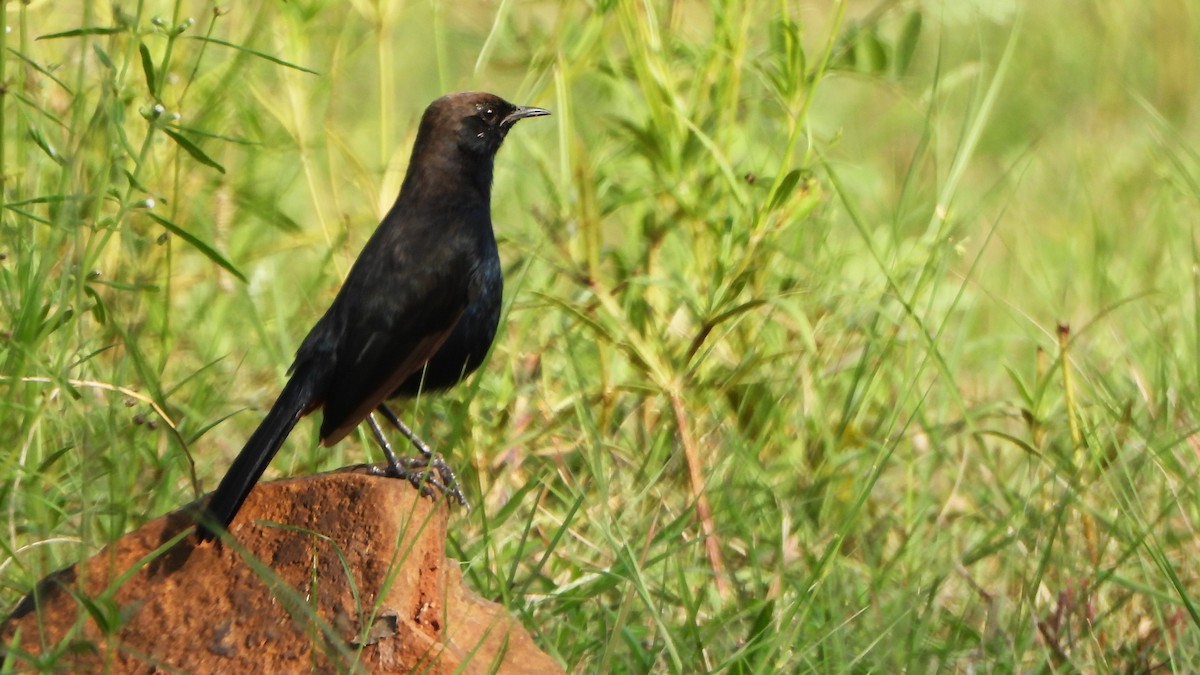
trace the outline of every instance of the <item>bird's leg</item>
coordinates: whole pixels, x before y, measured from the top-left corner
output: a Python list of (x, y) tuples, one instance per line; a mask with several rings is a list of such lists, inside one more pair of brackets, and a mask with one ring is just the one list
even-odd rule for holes
[(432, 461), (434, 454), (432, 449), (410, 429), (386, 403), (381, 403), (378, 407), (378, 411), (398, 430), (404, 435), (423, 456), (426, 461)]
[(440, 479), (421, 470), (430, 464), (425, 457), (399, 459), (394, 452), (373, 414), (367, 419), (373, 435), (386, 457), (388, 466), (384, 469), (377, 469), (372, 466), (367, 469), (372, 474), (407, 480), (424, 495), (433, 495), (431, 487), (446, 492), (445, 486)]
[(407, 477), (408, 469), (397, 457), (375, 418), (373, 414), (368, 416), (368, 422), (374, 437), (384, 454), (388, 465), (387, 469), (376, 471), (394, 477)]
[[(425, 492), (419, 483), (428, 483), (454, 499), (465, 507), (469, 508), (453, 471), (441, 456), (437, 454), (421, 439), (385, 404), (380, 404), (377, 409), (392, 425), (404, 435), (421, 454), (421, 456), (405, 460), (401, 467), (372, 414), (369, 418), (373, 433), (383, 449), (389, 463), (388, 473), (408, 480)], [(429, 468), (437, 474), (432, 476), (430, 471), (421, 471)]]

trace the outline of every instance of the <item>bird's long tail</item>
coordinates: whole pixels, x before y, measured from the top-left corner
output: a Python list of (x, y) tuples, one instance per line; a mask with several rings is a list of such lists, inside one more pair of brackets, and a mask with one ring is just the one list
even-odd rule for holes
[(216, 533), (215, 527), (227, 528), (238, 512), (246, 498), (299, 419), (313, 407), (313, 388), (308, 379), (299, 375), (291, 378), (263, 420), (244, 445), (208, 502), (204, 515), (199, 518), (197, 535), (202, 541), (214, 538)]

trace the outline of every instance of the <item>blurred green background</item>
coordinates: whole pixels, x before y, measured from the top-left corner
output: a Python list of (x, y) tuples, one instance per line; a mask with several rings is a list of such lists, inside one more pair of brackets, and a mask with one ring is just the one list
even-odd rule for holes
[[(506, 321), (486, 367), (456, 391), (407, 404), (403, 414), (451, 460), (476, 508), (453, 515), (451, 547), (476, 592), (501, 602), (572, 672), (1137, 672), (1199, 669), (1196, 392), (1200, 365), (1196, 228), (1200, 187), (1200, 8), (1184, 0), (1078, 3), (948, 0), (856, 2), (261, 2), (31, 3), (5, 4), (0, 119), (0, 416), (4, 544), (0, 589), (9, 608), (40, 578), (211, 489), (281, 386), (292, 355), (398, 190), (421, 110), (443, 92), (480, 88), (555, 114), (517, 127), (498, 156), (493, 213), (507, 280)], [(377, 457), (362, 432), (329, 450), (316, 447), (316, 424), (302, 421), (267, 476), (307, 474)]]

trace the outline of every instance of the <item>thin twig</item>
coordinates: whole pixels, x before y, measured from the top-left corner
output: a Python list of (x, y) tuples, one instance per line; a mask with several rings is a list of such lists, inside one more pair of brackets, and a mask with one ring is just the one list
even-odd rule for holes
[(681, 442), (683, 446), (693, 496), (696, 502), (697, 515), (704, 537), (704, 543), (713, 572), (717, 589), (722, 598), (727, 598), (730, 590), (725, 575), (725, 567), (711, 510), (704, 489), (702, 464), (695, 440), (692, 435), (686, 411), (681, 397), (676, 393), (671, 393), (670, 397)]
[[(165, 410), (154, 400), (134, 390), (121, 386), (98, 381), (68, 379), (64, 381), (76, 388), (90, 388), (119, 393), (144, 403), (151, 407), (167, 426), (183, 450), (188, 462), (191, 481), (196, 495), (201, 493), (194, 462), (187, 443), (178, 429), (175, 422), (170, 418)], [(17, 378), (6, 375), (0, 375), (0, 381), (32, 383), (59, 384), (59, 380), (46, 377), (34, 376)]]

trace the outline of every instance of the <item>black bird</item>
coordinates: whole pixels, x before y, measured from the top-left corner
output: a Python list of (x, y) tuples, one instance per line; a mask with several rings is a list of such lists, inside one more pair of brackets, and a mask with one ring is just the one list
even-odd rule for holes
[[(449, 468), (385, 406), (385, 399), (451, 387), (479, 366), (491, 346), (499, 321), (503, 280), (489, 211), (494, 158), (509, 129), (522, 118), (551, 114), (542, 108), (517, 106), (489, 93), (466, 92), (447, 95), (429, 105), (422, 118), (405, 178), (396, 201), (361, 252), (328, 310), (304, 339), (289, 370), (290, 379), (258, 428), (250, 437), (211, 497), (197, 533), (202, 540), (213, 539), (217, 526), (228, 527), (255, 483), (300, 418), (319, 408), (325, 409), (319, 435), (324, 446), (338, 442), (366, 418), (388, 459), (387, 474), (408, 479), (425, 490), (428, 482), (464, 502)], [(398, 461), (371, 414), (378, 409), (421, 451), (422, 457)]]

